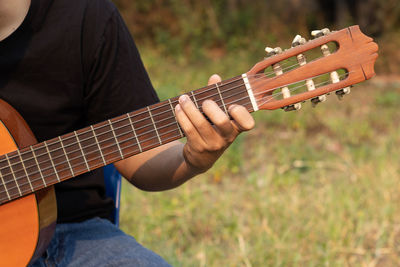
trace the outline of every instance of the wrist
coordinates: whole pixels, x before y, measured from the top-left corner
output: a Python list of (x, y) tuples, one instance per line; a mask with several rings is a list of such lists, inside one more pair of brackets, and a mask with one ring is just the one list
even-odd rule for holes
[(182, 154), (183, 158), (183, 162), (186, 170), (188, 174), (192, 177), (200, 174), (206, 172), (209, 168), (205, 167), (201, 167), (197, 166), (194, 164), (192, 164), (184, 152)]

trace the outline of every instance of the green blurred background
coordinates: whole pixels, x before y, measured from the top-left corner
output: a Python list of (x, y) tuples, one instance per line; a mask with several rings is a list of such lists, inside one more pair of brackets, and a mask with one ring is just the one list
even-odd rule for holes
[(332, 94), (327, 101), (313, 108), (307, 103), (297, 112), (263, 111), (255, 113), (256, 127), (253, 131), (241, 135), (211, 170), (174, 190), (157, 193), (142, 192), (125, 183), (123, 187), (121, 227), (146, 246), (154, 250), (175, 266), (400, 266), (400, 136), (400, 71), (400, 1), (391, 0), (339, 1), (291, 0), (270, 1), (252, 0), (150, 0), (144, 1), (114, 0), (134, 37), (152, 81), (162, 100), (204, 86), (211, 74), (218, 73), (225, 79), (245, 72), (265, 56), (264, 46), (289, 48), (294, 35), (300, 34), (308, 39), (310, 30), (325, 28), (336, 30), (358, 23), (365, 34), (375, 38), (380, 47), (380, 55), (376, 64), (376, 77), (353, 88), (352, 93), (339, 102)]

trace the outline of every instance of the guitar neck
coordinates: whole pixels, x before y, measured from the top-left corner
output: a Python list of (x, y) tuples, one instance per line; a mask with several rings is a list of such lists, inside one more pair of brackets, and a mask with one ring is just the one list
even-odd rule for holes
[[(0, 205), (7, 202), (95, 169), (184, 137), (184, 134), (176, 120), (174, 109), (178, 102), (178, 96), (164, 101), (76, 131), (24, 148), (11, 152), (0, 157)], [(251, 112), (257, 110), (246, 76), (238, 76), (219, 83), (205, 87), (189, 92), (188, 95), (199, 109), (202, 102), (207, 99), (213, 99), (227, 114), (228, 106), (232, 104), (241, 104)]]
[[(319, 98), (335, 90), (338, 97), (350, 92), (346, 87), (370, 78), (374, 75), (374, 64), (378, 55), (378, 46), (372, 39), (364, 35), (356, 25), (312, 40), (301, 45), (296, 45), (292, 48), (284, 51), (270, 48), (278, 54), (264, 59), (256, 64), (245, 74), (187, 93), (199, 109), (204, 100), (212, 98), (227, 114), (228, 106), (234, 104), (244, 105), (250, 113), (259, 109), (270, 109), (283, 108), (288, 111), (298, 109), (300, 102), (310, 99), (314, 104), (323, 101)], [(175, 118), (174, 108), (178, 102), (178, 96), (138, 110), (32, 146), (20, 149), (0, 156), (0, 205), (7, 202), (84, 173), (184, 137), (184, 135)], [(326, 51), (318, 58), (306, 63), (304, 53), (313, 49)], [(294, 56), (300, 63), (289, 65), (284, 73), (281, 64), (285, 60), (290, 61)], [(318, 84), (311, 81), (329, 73), (331, 79)], [(330, 53), (327, 44), (332, 42), (336, 43), (338, 47), (334, 53)], [(339, 78), (337, 70), (345, 70), (346, 74)], [(265, 71), (271, 66), (274, 70), (273, 74)], [(306, 85), (305, 92), (299, 89)], [(325, 29), (317, 32), (324, 34)]]

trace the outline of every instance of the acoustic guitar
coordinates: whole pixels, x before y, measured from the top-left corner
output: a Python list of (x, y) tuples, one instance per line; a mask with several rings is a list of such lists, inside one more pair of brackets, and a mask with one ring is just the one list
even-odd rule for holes
[[(56, 217), (56, 205), (53, 185), (92, 170), (181, 138), (185, 136), (175, 118), (174, 108), (178, 101), (178, 96), (170, 99), (70, 133), (39, 143), (21, 116), (8, 104), (0, 100), (0, 250), (0, 266), (25, 266), (42, 255), (51, 239), (55, 227)], [(284, 51), (279, 48), (267, 48), (268, 57), (257, 63), (246, 73), (218, 83), (187, 93), (200, 110), (204, 99), (213, 99), (224, 111), (230, 104), (240, 104), (247, 108), (249, 112), (282, 108), (287, 111), (299, 109), (303, 101), (310, 99), (313, 105), (325, 100), (327, 94), (334, 92), (340, 97), (350, 92), (349, 86), (366, 80), (374, 76), (374, 64), (377, 58), (378, 45), (373, 40), (362, 33), (357, 25), (332, 33), (327, 29), (312, 32), (314, 39), (306, 42), (304, 38), (296, 36), (291, 48)]]

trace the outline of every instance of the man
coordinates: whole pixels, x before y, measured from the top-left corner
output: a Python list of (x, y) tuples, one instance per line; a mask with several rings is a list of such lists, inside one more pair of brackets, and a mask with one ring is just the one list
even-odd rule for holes
[[(0, 0), (0, 97), (17, 109), (28, 123), (40, 142), (154, 103), (158, 100), (145, 71), (134, 43), (116, 8), (107, 0)], [(113, 202), (104, 196), (103, 170), (99, 169), (56, 185), (58, 212), (57, 229), (46, 253), (32, 266), (102, 266), (160, 266), (168, 264), (156, 254), (140, 246), (133, 238), (126, 235), (108, 221)], [(176, 141), (115, 163), (119, 172), (138, 188), (150, 191), (166, 190), (176, 187), (198, 174), (208, 170), (240, 132), (251, 129), (254, 125), (254, 120), (244, 107), (235, 105), (228, 107), (232, 120), (211, 100), (204, 101), (201, 108), (214, 125), (209, 123), (187, 96), (182, 95), (175, 109), (176, 117), (187, 138), (186, 144)], [(220, 82), (219, 76), (212, 75), (208, 84)]]

